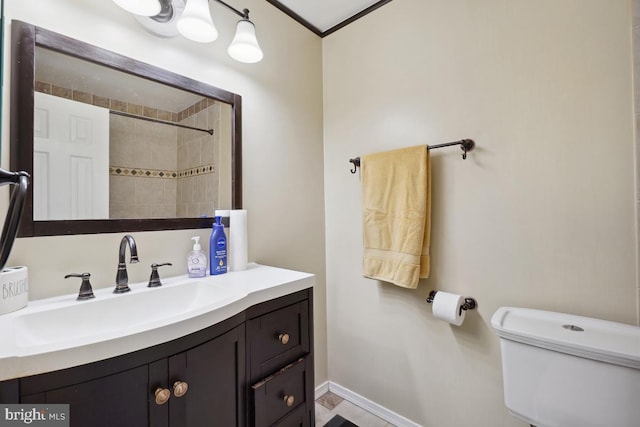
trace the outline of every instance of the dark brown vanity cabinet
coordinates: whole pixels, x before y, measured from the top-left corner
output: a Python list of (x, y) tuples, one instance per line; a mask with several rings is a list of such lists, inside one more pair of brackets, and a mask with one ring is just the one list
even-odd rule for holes
[(59, 387), (39, 391), (40, 387), (35, 386), (33, 390), (27, 390), (25, 395), (20, 396), (21, 403), (43, 404), (48, 403), (70, 403), (71, 418), (74, 426), (79, 425), (106, 426), (145, 425), (148, 421), (147, 395), (148, 381), (148, 371), (146, 366), (140, 366), (129, 370), (75, 384), (69, 384), (61, 383)]
[[(243, 384), (245, 380), (243, 356), (244, 325), (240, 325), (227, 333), (203, 344), (168, 358), (166, 367), (162, 361), (153, 369), (158, 369), (160, 375), (156, 376), (156, 381), (163, 379), (163, 374), (167, 372), (169, 399), (166, 405), (159, 405), (154, 401), (150, 406), (156, 412), (150, 421), (152, 427), (165, 425), (173, 427), (190, 426), (244, 426), (244, 389)], [(150, 388), (160, 395), (163, 386), (158, 382)], [(162, 422), (168, 418), (168, 425)]]
[[(245, 338), (243, 324), (236, 325), (232, 322), (225, 325), (233, 328), (220, 334), (220, 328), (209, 328), (196, 334), (199, 338), (189, 336), (171, 343), (170, 347), (158, 346), (133, 354), (61, 371), (19, 379), (19, 398), (21, 403), (69, 403), (71, 426), (140, 426), (163, 427), (198, 426), (244, 426), (244, 384), (245, 379), (244, 358)], [(185, 350), (119, 372), (120, 365), (135, 364), (137, 356), (149, 357), (169, 352), (174, 345)], [(207, 335), (217, 335), (209, 340)]]
[(175, 340), (128, 354), (68, 369), (0, 382), (0, 403), (69, 403), (71, 426), (83, 427), (142, 426), (158, 427), (239, 426), (310, 426), (314, 425), (312, 341), (312, 288), (256, 305), (222, 322)]
[(249, 311), (249, 318), (246, 323), (248, 376), (251, 386), (249, 392), (250, 396), (249, 415), (250, 425), (257, 427), (275, 426), (280, 427), (314, 425), (314, 388), (312, 338), (312, 298), (296, 300), (293, 294), (280, 300), (283, 304), (277, 306), (275, 301), (267, 302)]

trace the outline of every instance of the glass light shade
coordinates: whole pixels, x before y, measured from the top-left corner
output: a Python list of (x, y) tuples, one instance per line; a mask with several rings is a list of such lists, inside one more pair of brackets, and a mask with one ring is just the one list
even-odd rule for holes
[(264, 55), (258, 44), (255, 32), (255, 27), (253, 23), (247, 19), (238, 20), (235, 36), (228, 48), (228, 52), (231, 57), (239, 62), (248, 63), (255, 63), (261, 61)]
[(113, 0), (116, 4), (125, 10), (133, 14), (143, 16), (154, 16), (160, 13), (161, 9), (161, 5), (159, 0)]
[(218, 36), (218, 32), (212, 21), (208, 3), (208, 0), (187, 0), (185, 8), (182, 15), (178, 20), (176, 25), (179, 32), (185, 37), (194, 41), (203, 43), (215, 41)]

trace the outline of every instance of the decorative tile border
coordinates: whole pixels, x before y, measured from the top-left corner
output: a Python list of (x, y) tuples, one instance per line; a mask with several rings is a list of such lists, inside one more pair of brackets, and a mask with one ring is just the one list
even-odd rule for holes
[(146, 169), (129, 167), (115, 166), (110, 166), (109, 171), (109, 175), (149, 178), (174, 179), (209, 174), (214, 173), (214, 165), (206, 165), (180, 171)]
[(202, 166), (189, 169), (177, 172), (179, 178), (208, 174), (210, 174), (214, 172), (214, 166), (212, 165), (204, 165), (206, 166)]
[(146, 169), (127, 167), (114, 166), (110, 166), (109, 171), (110, 175), (122, 176), (139, 177), (157, 178), (168, 179), (172, 179), (177, 178), (177, 172), (175, 171), (164, 170)]
[(215, 100), (208, 98), (204, 98), (181, 111), (177, 112), (173, 112), (157, 109), (152, 107), (129, 103), (92, 94), (54, 85), (48, 82), (36, 81), (35, 86), (36, 91), (97, 106), (150, 118), (179, 123), (191, 116), (215, 104)]

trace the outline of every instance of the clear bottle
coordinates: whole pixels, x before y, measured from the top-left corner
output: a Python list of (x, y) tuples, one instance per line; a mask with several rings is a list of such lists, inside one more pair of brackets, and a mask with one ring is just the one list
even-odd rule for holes
[(216, 275), (227, 273), (227, 241), (220, 215), (215, 217), (215, 223), (213, 224), (212, 231), (210, 238), (210, 275)]
[(194, 242), (193, 250), (189, 253), (187, 262), (188, 276), (194, 278), (205, 277), (207, 272), (207, 257), (204, 251), (201, 250), (201, 246), (199, 242), (200, 236), (195, 236), (191, 238)]

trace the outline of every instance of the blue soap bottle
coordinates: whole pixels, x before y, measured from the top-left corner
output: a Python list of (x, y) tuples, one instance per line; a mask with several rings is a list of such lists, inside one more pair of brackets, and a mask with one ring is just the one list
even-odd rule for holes
[(215, 223), (213, 224), (212, 231), (210, 238), (210, 275), (216, 275), (227, 273), (227, 241), (220, 215), (215, 217)]

